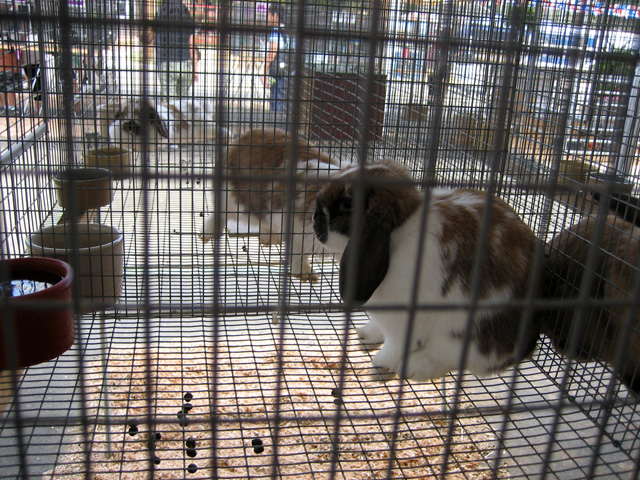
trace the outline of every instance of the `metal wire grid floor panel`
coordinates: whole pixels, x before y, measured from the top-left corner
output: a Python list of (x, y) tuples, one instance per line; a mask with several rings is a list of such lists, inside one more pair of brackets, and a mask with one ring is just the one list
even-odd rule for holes
[[(123, 304), (137, 305), (139, 310), (82, 316), (79, 340), (71, 351), (43, 367), (31, 367), (19, 381), (19, 393), (4, 419), (2, 451), (11, 478), (18, 473), (17, 439), (27, 439), (29, 475), (51, 474), (55, 478), (81, 478), (90, 470), (96, 477), (137, 478), (153, 466), (158, 478), (184, 478), (290, 476), (362, 478), (363, 471), (376, 477), (422, 478), (447, 472), (447, 478), (482, 478), (493, 473), (504, 479), (548, 473), (559, 478), (577, 478), (591, 472), (601, 477), (632, 472), (635, 463), (622, 452), (633, 452), (637, 437), (629, 425), (638, 421), (634, 405), (601, 405), (609, 374), (591, 364), (583, 368), (598, 382), (575, 384), (571, 400), (564, 397), (553, 377), (561, 378), (566, 365), (545, 342), (535, 362), (522, 365), (514, 379), (508, 374), (481, 382), (468, 377), (459, 391), (452, 376), (440, 383), (401, 383), (397, 380), (376, 378), (369, 353), (358, 346), (352, 327), (367, 320), (361, 313), (348, 320), (342, 312), (319, 313), (309, 305), (336, 304), (337, 267), (330, 258), (318, 265), (321, 282), (307, 285), (292, 279), (284, 316), (277, 311), (259, 313), (262, 307), (277, 306), (281, 295), (280, 252), (261, 245), (257, 238), (228, 237), (225, 241), (225, 254), (220, 259), (220, 307), (258, 310), (249, 315), (200, 316), (210, 304), (213, 285), (213, 249), (195, 238), (204, 205), (204, 181), (199, 190), (185, 190), (185, 182), (194, 183), (192, 175), (159, 180), (145, 192), (138, 179), (122, 180), (114, 202), (99, 215), (122, 229), (127, 243)], [(182, 152), (160, 153), (167, 165), (179, 165)], [(12, 426), (18, 408), (23, 430), (19, 432)], [(262, 443), (262, 454), (251, 444), (257, 437)], [(141, 290), (152, 307), (142, 308)], [(82, 358), (82, 376), (78, 376), (77, 358)], [(189, 439), (195, 440), (196, 449), (186, 447)], [(196, 473), (188, 473), (191, 463), (197, 467)], [(153, 448), (148, 445), (158, 435)]]
[[(360, 311), (348, 316), (339, 308), (338, 265), (329, 257), (315, 256), (313, 266), (320, 280), (313, 284), (283, 277), (283, 246), (266, 247), (256, 238), (222, 237), (218, 256), (196, 236), (211, 206), (207, 191), (218, 144), (166, 151), (167, 144), (138, 146), (136, 177), (118, 180), (114, 200), (92, 217), (125, 233), (124, 292), (116, 310), (77, 316), (77, 339), (72, 349), (55, 360), (19, 372), (1, 371), (3, 416), (0, 433), (0, 478), (290, 478), (638, 478), (637, 403), (604, 364), (566, 362), (543, 336), (532, 360), (499, 376), (484, 379), (450, 376), (435, 382), (402, 382), (371, 370), (372, 358), (353, 333), (368, 317)], [(365, 2), (363, 10), (307, 5), (303, 16), (311, 70), (298, 72), (296, 127), (341, 162), (389, 157), (401, 161), (425, 184), (496, 189), (545, 243), (585, 214), (599, 214), (588, 192), (590, 171), (611, 168), (637, 183), (637, 77), (627, 67), (637, 67), (637, 55), (624, 49), (609, 53), (608, 36), (597, 46), (590, 44), (596, 26), (603, 31), (598, 14), (574, 16), (554, 7), (533, 6), (523, 18), (510, 17), (510, 7), (469, 3), (415, 6), (417, 12)], [(153, 60), (139, 37), (138, 22), (106, 18), (98, 7), (91, 20), (73, 17), (81, 39), (77, 47), (65, 34), (58, 38), (62, 53), (54, 67), (43, 56), (45, 87), (41, 101), (26, 91), (29, 108), (3, 116), (3, 253), (22, 253), (25, 236), (44, 225), (57, 223), (62, 214), (50, 190), (50, 173), (105, 137), (105, 121), (113, 121), (112, 105), (154, 93)], [(191, 100), (214, 99), (234, 136), (257, 124), (292, 128), (291, 120), (271, 111), (262, 81), (265, 30), (253, 16), (262, 9), (240, 2), (222, 5), (221, 18), (233, 12), (228, 26), (204, 15), (200, 79), (191, 91)], [(39, 47), (55, 41), (60, 12), (45, 8), (28, 17), (39, 26)], [(117, 31), (110, 45), (91, 37), (92, 24)], [(557, 43), (571, 37), (580, 21), (588, 27), (584, 45)], [(633, 22), (619, 22), (607, 14), (621, 38), (634, 31)], [(389, 27), (376, 38), (370, 19), (383, 16)], [(370, 41), (380, 40), (374, 70), (369, 70)], [(83, 64), (83, 47), (100, 61)], [(326, 83), (335, 72), (347, 74), (348, 80)], [(371, 112), (369, 130), (361, 127), (365, 112)], [(361, 94), (368, 88), (377, 94), (365, 99)]]

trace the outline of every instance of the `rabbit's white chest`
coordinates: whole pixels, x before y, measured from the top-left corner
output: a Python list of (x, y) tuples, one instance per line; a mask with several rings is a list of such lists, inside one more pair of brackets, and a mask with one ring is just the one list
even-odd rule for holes
[[(410, 306), (416, 285), (418, 289), (416, 298), (420, 304), (440, 302), (445, 301), (448, 297), (442, 297), (441, 288), (443, 277), (443, 268), (441, 251), (437, 239), (440, 227), (439, 222), (435, 214), (430, 218), (425, 233), (421, 236), (421, 211), (418, 211), (391, 235), (391, 243), (390, 260), (387, 274), (366, 305), (402, 304)], [(420, 266), (417, 262), (422, 255)], [(451, 294), (456, 295), (452, 290)]]
[[(400, 373), (404, 367), (408, 377), (421, 380), (443, 376), (458, 364), (461, 350), (460, 332), (464, 332), (468, 317), (467, 310), (454, 307), (468, 300), (461, 287), (455, 284), (442, 293), (445, 275), (440, 245), (438, 239), (440, 224), (436, 215), (433, 214), (421, 243), (419, 212), (392, 236), (391, 260), (387, 275), (365, 306), (376, 306), (368, 312), (372, 323), (365, 328), (370, 332), (378, 328), (385, 343), (374, 359), (373, 364)], [(420, 251), (422, 245), (422, 258), (419, 266), (417, 262)], [(415, 291), (416, 309), (411, 309)], [(450, 304), (455, 308), (440, 308)], [(390, 306), (387, 310), (378, 307)], [(408, 334), (410, 339), (406, 350)], [(360, 335), (366, 334), (363, 328)], [(474, 353), (473, 358), (479, 357)]]

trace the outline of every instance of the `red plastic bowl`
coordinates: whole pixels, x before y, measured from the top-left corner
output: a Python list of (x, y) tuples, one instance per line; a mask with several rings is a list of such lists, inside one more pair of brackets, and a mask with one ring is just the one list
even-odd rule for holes
[[(28, 257), (5, 260), (0, 262), (0, 281), (28, 280), (34, 282), (45, 282), (52, 285), (34, 292), (18, 296), (6, 296), (4, 287), (0, 294), (0, 371), (10, 367), (9, 356), (14, 350), (16, 368), (23, 368), (53, 359), (68, 350), (75, 342), (71, 302), (73, 271), (70, 265), (57, 259), (38, 257)], [(12, 315), (13, 334), (5, 333), (6, 326), (5, 315)], [(13, 338), (14, 349), (7, 349), (6, 340)]]

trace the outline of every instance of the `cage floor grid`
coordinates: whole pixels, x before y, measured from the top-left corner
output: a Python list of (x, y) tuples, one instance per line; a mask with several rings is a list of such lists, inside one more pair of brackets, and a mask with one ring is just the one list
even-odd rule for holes
[[(14, 478), (25, 472), (30, 478), (81, 479), (88, 472), (103, 480), (151, 477), (158, 478), (441, 478), (572, 478), (622, 476), (635, 469), (631, 456), (637, 442), (632, 429), (619, 429), (619, 424), (640, 424), (636, 409), (620, 391), (620, 400), (608, 406), (608, 418), (601, 418), (607, 385), (577, 387), (568, 402), (557, 383), (566, 365), (544, 342), (533, 360), (502, 376), (480, 380), (466, 376), (459, 391), (454, 376), (439, 382), (415, 383), (380, 377), (371, 371), (371, 353), (361, 348), (352, 328), (367, 320), (361, 312), (347, 320), (342, 312), (322, 311), (322, 305), (337, 302), (337, 267), (330, 257), (313, 259), (321, 280), (315, 285), (292, 280), (283, 285), (280, 248), (262, 246), (257, 238), (225, 237), (218, 267), (220, 316), (202, 310), (213, 303), (214, 250), (196, 237), (207, 210), (206, 185), (191, 169), (206, 164), (206, 158), (194, 159), (188, 151), (157, 153), (163, 169), (158, 179), (121, 181), (113, 203), (95, 217), (122, 230), (125, 236), (125, 288), (120, 308), (107, 313), (82, 316), (75, 348), (54, 361), (31, 368), (18, 377), (18, 389), (2, 418), (0, 437), (1, 478)], [(269, 311), (286, 297), (284, 316)], [(528, 201), (514, 192), (512, 201)], [(557, 213), (571, 218), (561, 205)], [(21, 461), (30, 468), (20, 472)], [(596, 377), (609, 378), (601, 370)]]
[[(338, 445), (334, 467), (342, 478), (362, 478), (363, 471), (371, 471), (373, 479), (385, 472), (389, 463), (393, 477), (417, 478), (434, 475), (441, 463), (445, 443), (439, 427), (446, 425), (442, 400), (432, 384), (406, 390), (402, 402), (403, 414), (407, 416), (394, 436), (393, 418), (383, 416), (395, 409), (398, 385), (364, 381), (360, 378), (368, 367), (369, 355), (357, 353), (355, 342), (350, 342), (348, 360), (341, 382), (342, 348), (337, 339), (322, 334), (296, 335), (283, 342), (271, 332), (249, 332), (250, 340), (235, 339), (185, 348), (182, 343), (169, 343), (147, 348), (112, 348), (106, 360), (89, 363), (87, 379), (90, 415), (100, 414), (99, 403), (103, 404), (115, 426), (101, 425), (91, 428), (91, 470), (105, 478), (137, 478), (148, 469), (150, 455), (157, 461), (158, 478), (175, 478), (192, 463), (199, 468), (189, 478), (266, 478), (276, 471), (278, 477), (328, 478), (333, 455)], [(456, 478), (469, 478), (463, 472), (478, 472), (472, 478), (485, 478), (487, 467), (483, 451), (491, 445), (492, 433), (488, 427), (471, 417), (461, 420), (455, 436), (459, 443), (453, 443), (448, 470)], [(62, 456), (52, 478), (64, 473), (83, 472), (82, 454), (69, 453)], [(216, 449), (212, 449), (211, 418), (215, 418)], [(396, 460), (390, 462), (390, 444), (396, 441)], [(149, 449), (149, 439), (158, 435), (155, 444)], [(256, 449), (255, 439), (260, 439), (262, 449)], [(340, 414), (340, 428), (334, 428)], [(191, 407), (185, 407), (185, 394)]]
[[(584, 478), (593, 466), (595, 478), (609, 478), (633, 471), (634, 463), (620, 448), (634, 448), (616, 432), (616, 421), (640, 422), (632, 405), (613, 408), (604, 435), (577, 403), (561, 402), (560, 391), (535, 362), (524, 363), (517, 372), (480, 380), (467, 375), (458, 396), (454, 376), (439, 382), (414, 383), (381, 377), (371, 370), (371, 354), (360, 346), (351, 324), (345, 335), (345, 318), (316, 315), (289, 315), (282, 324), (273, 324), (270, 315), (230, 316), (215, 322), (206, 318), (139, 320), (111, 316), (85, 316), (84, 341), (77, 342), (73, 350), (52, 362), (29, 369), (20, 380), (18, 394), (3, 420), (0, 449), (6, 468), (0, 478), (17, 477), (16, 429), (10, 425), (19, 407), (32, 478), (79, 479), (90, 470), (96, 479), (144, 478), (152, 467), (156, 478), (278, 478), (330, 478), (333, 468), (338, 478), (427, 478), (440, 475), (446, 458), (446, 478), (523, 478), (536, 478), (543, 473), (541, 461), (548, 456), (547, 478)], [(83, 350), (83, 376), (78, 376), (77, 352)], [(257, 437), (265, 451), (253, 449)], [(190, 464), (196, 464), (196, 474), (187, 473)], [(352, 320), (357, 325), (367, 320), (360, 316)], [(192, 450), (186, 443), (192, 438), (196, 444)]]

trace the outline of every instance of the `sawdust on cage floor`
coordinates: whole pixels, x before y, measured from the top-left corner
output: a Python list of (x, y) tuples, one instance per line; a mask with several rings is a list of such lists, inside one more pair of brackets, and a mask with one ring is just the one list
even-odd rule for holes
[[(90, 363), (86, 377), (89, 419), (87, 453), (83, 449), (79, 427), (74, 427), (76, 438), (43, 479), (83, 480), (89, 463), (93, 480), (148, 479), (271, 478), (275, 468), (277, 478), (315, 479), (330, 478), (333, 463), (336, 479), (387, 478), (392, 441), (396, 443), (390, 478), (423, 478), (440, 475), (449, 423), (444, 400), (434, 383), (410, 383), (401, 388), (399, 380), (381, 382), (369, 376), (370, 357), (353, 337), (348, 341), (343, 386), (338, 390), (343, 352), (339, 342), (314, 346), (286, 340), (279, 350), (277, 338), (257, 345), (248, 340), (194, 346), (187, 348), (175, 343), (148, 348), (112, 349), (106, 359)], [(446, 478), (474, 480), (493, 478), (490, 462), (486, 459), (496, 438), (480, 416), (460, 416), (450, 441)], [(337, 438), (335, 430), (337, 414), (341, 413)], [(399, 404), (401, 414), (396, 428), (395, 415)], [(499, 469), (498, 478), (508, 478), (508, 473)], [(214, 428), (216, 439), (215, 450), (211, 448)], [(277, 449), (272, 443), (277, 427)], [(214, 381), (216, 404), (213, 412)]]

